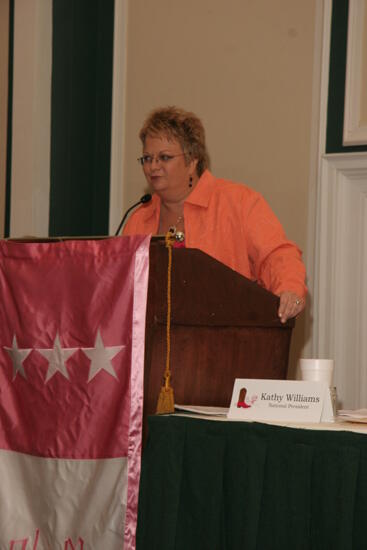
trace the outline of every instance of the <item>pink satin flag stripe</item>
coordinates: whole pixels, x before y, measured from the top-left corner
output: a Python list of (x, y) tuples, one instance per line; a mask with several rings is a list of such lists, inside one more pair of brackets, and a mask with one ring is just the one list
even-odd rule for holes
[(128, 460), (128, 475), (127, 504), (125, 522), (125, 537), (124, 550), (135, 550), (140, 471), (141, 459), (142, 427), (143, 401), (144, 363), (146, 310), (147, 304), (147, 293), (149, 273), (149, 252), (150, 236), (148, 236), (135, 254), (134, 287), (133, 328), (132, 351), (131, 380), (131, 405), (129, 439)]
[[(130, 368), (133, 357), (132, 346), (133, 340), (135, 251), (144, 244), (147, 252), (149, 245), (149, 237), (133, 237), (92, 241), (69, 241), (57, 243), (19, 243), (0, 241), (0, 378), (2, 391), (0, 407), (0, 447), (40, 456), (78, 458), (103, 458), (128, 455), (130, 427)], [(109, 360), (100, 368), (98, 352)]]

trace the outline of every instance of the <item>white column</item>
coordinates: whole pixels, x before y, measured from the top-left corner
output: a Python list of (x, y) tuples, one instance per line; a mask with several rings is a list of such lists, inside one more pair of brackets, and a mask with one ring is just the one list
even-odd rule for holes
[(51, 75), (52, 53), (52, 2), (47, 0), (16, 0), (14, 18), (14, 70), (13, 93), (13, 123), (11, 202), (10, 237), (27, 235), (48, 236), (50, 174), (50, 133), (51, 111)]
[(128, 11), (128, 0), (115, 0), (114, 35), (114, 49), (112, 111), (111, 138), (111, 161), (110, 196), (109, 233), (114, 234), (122, 218), (123, 212), (127, 207), (123, 202), (123, 174), (125, 146), (125, 134), (126, 124), (125, 120), (126, 106), (126, 77), (127, 55), (127, 33)]
[(5, 235), (3, 234), (5, 219), (5, 200), (6, 178), (7, 133), (7, 118), (8, 96), (8, 52), (9, 30), (9, 1), (4, 1), (0, 3), (0, 239)]

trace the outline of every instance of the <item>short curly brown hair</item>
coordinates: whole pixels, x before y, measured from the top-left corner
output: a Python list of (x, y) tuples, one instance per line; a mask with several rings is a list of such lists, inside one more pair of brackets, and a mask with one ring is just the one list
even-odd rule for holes
[(162, 134), (169, 138), (175, 138), (180, 144), (188, 162), (194, 159), (198, 160), (196, 170), (199, 178), (209, 165), (209, 159), (205, 142), (205, 131), (201, 120), (193, 113), (174, 106), (169, 106), (154, 110), (149, 114), (142, 127), (139, 133), (140, 139), (145, 146), (145, 140), (148, 135), (153, 136)]

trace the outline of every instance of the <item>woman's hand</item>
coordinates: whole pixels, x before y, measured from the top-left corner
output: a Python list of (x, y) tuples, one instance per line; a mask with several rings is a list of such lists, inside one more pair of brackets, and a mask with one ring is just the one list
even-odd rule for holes
[(282, 323), (284, 323), (290, 318), (295, 317), (301, 313), (305, 306), (305, 300), (297, 295), (296, 293), (287, 291), (285, 291), (280, 294), (280, 303), (278, 311), (278, 315)]

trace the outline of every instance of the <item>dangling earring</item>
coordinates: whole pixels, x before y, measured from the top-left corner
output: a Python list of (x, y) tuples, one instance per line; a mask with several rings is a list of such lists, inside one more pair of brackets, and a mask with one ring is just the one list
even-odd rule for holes
[(193, 185), (193, 180), (192, 176), (190, 176), (189, 181), (189, 187), (191, 188)]

